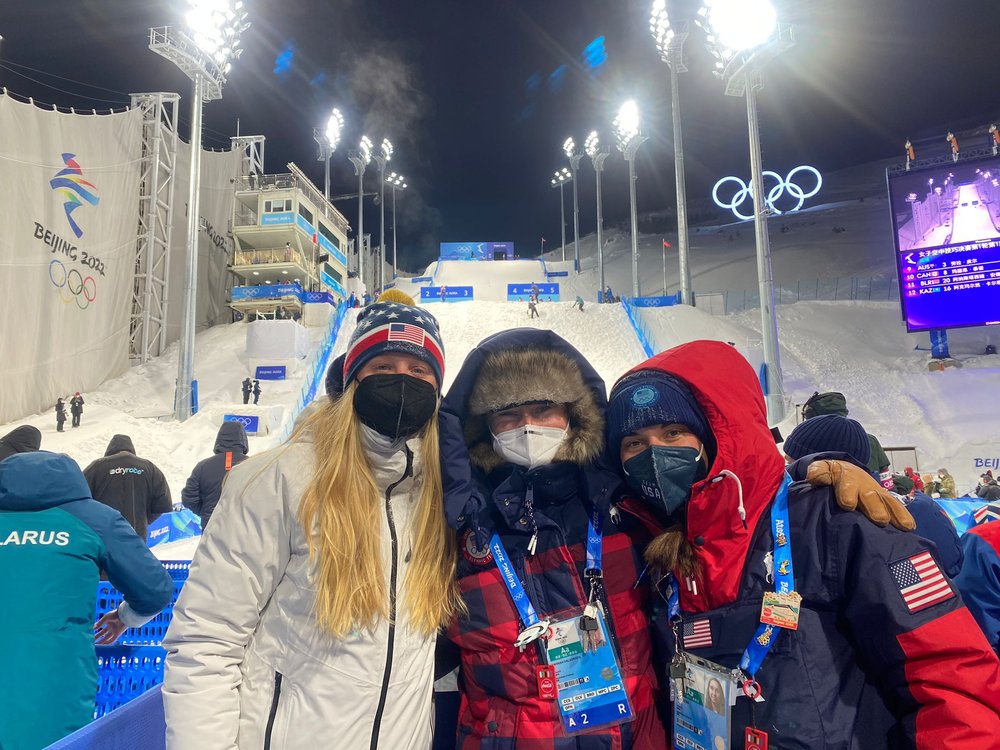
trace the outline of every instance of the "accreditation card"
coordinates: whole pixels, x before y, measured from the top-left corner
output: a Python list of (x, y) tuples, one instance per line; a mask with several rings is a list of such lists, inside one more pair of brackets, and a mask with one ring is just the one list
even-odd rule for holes
[(736, 698), (731, 694), (735, 686), (728, 669), (683, 652), (684, 670), (682, 698), (674, 700), (673, 747), (677, 750), (728, 750), (730, 746), (731, 720), (730, 707)]
[(580, 622), (583, 611), (581, 607), (574, 616), (552, 622), (549, 639), (545, 643), (547, 662), (555, 668), (559, 708), (564, 730), (568, 733), (576, 733), (607, 725), (629, 722), (634, 717), (614, 649), (610, 642), (603, 612), (598, 611), (597, 618), (600, 631), (599, 644), (592, 650), (585, 651)]

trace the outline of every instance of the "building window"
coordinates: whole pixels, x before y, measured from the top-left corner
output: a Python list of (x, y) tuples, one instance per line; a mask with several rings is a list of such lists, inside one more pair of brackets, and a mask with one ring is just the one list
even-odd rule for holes
[(343, 279), (342, 275), (329, 264), (325, 262), (324, 267), (324, 271), (339, 283), (343, 284)]
[(334, 233), (321, 222), (319, 224), (319, 233), (331, 243), (337, 250), (341, 250), (341, 245), (339, 240)]
[(302, 204), (300, 203), (298, 207), (298, 212), (311, 226), (313, 223), (313, 215), (311, 211)]
[(264, 213), (277, 213), (288, 212), (292, 210), (292, 199), (270, 199), (264, 201)]

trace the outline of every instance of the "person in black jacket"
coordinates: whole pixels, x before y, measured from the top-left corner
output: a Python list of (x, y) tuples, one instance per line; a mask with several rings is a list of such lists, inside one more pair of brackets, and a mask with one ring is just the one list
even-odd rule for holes
[(65, 404), (62, 398), (58, 398), (55, 406), (55, 410), (57, 425), (57, 432), (64, 432), (63, 426), (66, 420)]
[(36, 427), (29, 425), (23, 425), (13, 430), (0, 439), (0, 461), (16, 453), (34, 452), (40, 450), (41, 438), (41, 433)]
[(249, 404), (249, 401), (252, 390), (252, 384), (251, 380), (248, 376), (242, 383), (243, 404)]
[(83, 410), (84, 400), (79, 391), (78, 393), (77, 391), (70, 401), (72, 420), (72, 427), (79, 427)]
[(136, 455), (130, 436), (118, 434), (111, 439), (104, 457), (94, 461), (83, 472), (95, 499), (119, 511), (132, 526), (142, 540), (146, 541), (148, 525), (162, 514), (173, 510), (170, 490), (163, 473), (150, 461)]
[(200, 516), (203, 532), (206, 527), (219, 500), (224, 482), (231, 468), (246, 459), (249, 449), (247, 434), (242, 424), (238, 422), (224, 422), (219, 429), (214, 448), (214, 455), (201, 461), (195, 466), (184, 487), (181, 496), (183, 505)]
[(257, 406), (259, 398), (261, 394), (261, 389), (260, 385), (259, 380), (255, 379), (253, 382), (253, 404)]

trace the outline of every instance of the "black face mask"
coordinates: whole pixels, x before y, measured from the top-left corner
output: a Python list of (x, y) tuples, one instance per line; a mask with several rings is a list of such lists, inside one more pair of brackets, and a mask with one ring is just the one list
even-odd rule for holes
[(353, 398), (354, 409), (362, 423), (382, 435), (391, 439), (408, 438), (420, 431), (433, 415), (438, 399), (436, 387), (426, 381), (404, 374), (374, 374), (366, 377), (359, 382)]

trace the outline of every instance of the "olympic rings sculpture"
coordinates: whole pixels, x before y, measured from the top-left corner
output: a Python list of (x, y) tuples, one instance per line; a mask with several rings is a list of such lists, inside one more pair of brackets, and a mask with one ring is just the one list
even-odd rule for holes
[[(805, 200), (817, 194), (822, 186), (822, 178), (820, 172), (813, 167), (802, 165), (793, 169), (783, 178), (778, 174), (769, 170), (763, 171), (764, 180), (770, 177), (777, 183), (767, 191), (765, 203), (768, 210), (777, 215), (798, 211), (804, 204)], [(721, 208), (731, 210), (735, 217), (744, 220), (750, 220), (754, 218), (753, 214), (745, 215), (738, 209), (749, 197), (754, 202), (754, 193), (752, 180), (747, 183), (735, 176), (727, 176), (718, 181), (713, 188), (712, 195), (714, 202)], [(793, 180), (799, 172), (807, 172), (815, 177), (816, 185), (812, 190), (806, 191)], [(738, 188), (728, 203), (723, 202), (719, 197), (719, 188), (729, 182), (735, 182)], [(773, 204), (786, 193), (797, 202), (795, 206), (784, 211), (778, 210)]]
[(48, 271), (51, 283), (59, 290), (60, 297), (65, 304), (69, 304), (75, 299), (77, 306), (84, 311), (96, 298), (96, 282), (92, 276), (83, 277), (79, 270), (74, 268), (67, 271), (65, 264), (56, 258), (50, 262)]

